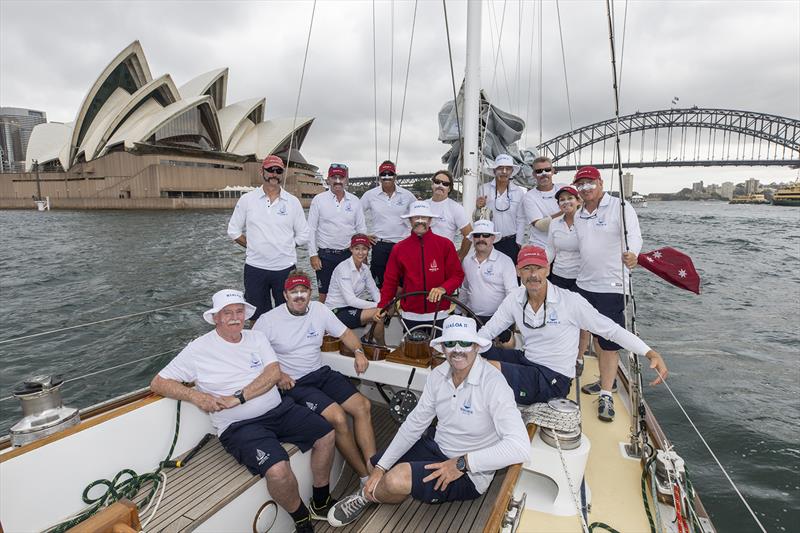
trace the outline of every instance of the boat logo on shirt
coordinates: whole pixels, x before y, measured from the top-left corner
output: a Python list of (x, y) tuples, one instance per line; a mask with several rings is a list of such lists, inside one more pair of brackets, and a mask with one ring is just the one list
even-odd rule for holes
[(560, 320), (558, 318), (557, 313), (555, 310), (551, 310), (549, 314), (549, 316), (547, 320), (547, 324), (556, 324), (554, 325), (560, 324)]
[(344, 204), (344, 208), (345, 212), (352, 212), (352, 206), (350, 200), (345, 200)]
[(306, 335), (307, 338), (313, 338), (318, 336), (319, 335), (318, 332), (315, 331), (313, 327), (310, 327)]
[(429, 270), (431, 272), (437, 272), (439, 269), (436, 261), (435, 259), (430, 263)]
[(257, 368), (261, 366), (262, 366), (262, 362), (260, 358), (257, 353), (252, 353), (251, 355), (250, 368)]
[(256, 448), (256, 459), (259, 466), (261, 465), (269, 459), (270, 455), (270, 454), (266, 453), (260, 449)]
[(484, 274), (486, 277), (490, 277), (493, 276), (494, 272), (493, 267), (494, 266), (490, 265), (484, 270)]
[(287, 215), (287, 209), (285, 203), (281, 203), (279, 207), (278, 206), (277, 214), (280, 215), (284, 216)]
[(466, 399), (464, 403), (460, 409), (460, 411), (464, 414), (470, 415), (474, 414), (474, 410), (473, 410), (469, 399)]
[(607, 225), (606, 221), (603, 219), (597, 219), (596, 224), (596, 226), (601, 227), (606, 227)]

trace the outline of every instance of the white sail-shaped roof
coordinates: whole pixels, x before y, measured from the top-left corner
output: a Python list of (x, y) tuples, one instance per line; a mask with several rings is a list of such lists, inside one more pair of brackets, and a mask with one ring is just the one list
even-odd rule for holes
[(75, 160), (83, 159), (88, 160), (92, 158), (98, 141), (98, 137), (108, 124), (117, 116), (120, 111), (130, 99), (131, 94), (118, 86), (106, 100), (103, 105), (97, 113), (75, 154)]
[(213, 100), (217, 110), (225, 108), (227, 88), (228, 68), (226, 67), (207, 72), (196, 77), (180, 87), (179, 90), (181, 97), (186, 98), (208, 94)]
[(242, 136), (240, 135), (235, 135), (238, 129), (248, 129), (254, 125), (263, 121), (265, 106), (265, 98), (254, 98), (234, 103), (218, 111), (218, 115), (223, 139), (223, 147), (227, 149), (232, 138)]
[(300, 147), (314, 119), (307, 117), (299, 117), (295, 120), (290, 117), (264, 121), (257, 124), (233, 146), (228, 146), (228, 151), (241, 155), (255, 155), (256, 159), (260, 160), (271, 154), (288, 148), (293, 131), (292, 127), (295, 123), (294, 136), (292, 143), (294, 149)]
[(70, 142), (69, 157), (70, 163), (74, 162), (78, 148), (82, 143), (89, 128), (99, 112), (117, 88), (125, 89), (130, 95), (152, 79), (148, 64), (139, 41), (134, 41), (114, 58), (106, 67), (90, 88), (82, 103), (75, 120)]
[(69, 167), (67, 151), (65, 149), (69, 144), (72, 132), (72, 123), (65, 124), (56, 122), (50, 122), (37, 125), (33, 130), (29, 139), (26, 152), (26, 170), (31, 171), (33, 167), (33, 161), (37, 161), (41, 165), (58, 160), (65, 170)]

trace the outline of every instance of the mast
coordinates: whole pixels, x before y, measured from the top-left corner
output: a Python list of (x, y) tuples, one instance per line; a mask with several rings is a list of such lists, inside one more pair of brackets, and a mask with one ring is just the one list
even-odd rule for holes
[(463, 147), (463, 205), (469, 214), (474, 207), (477, 197), (477, 190), (479, 179), (479, 121), (481, 20), (482, 2), (478, 0), (472, 0), (467, 2), (467, 42), (464, 99), (463, 110), (464, 114)]

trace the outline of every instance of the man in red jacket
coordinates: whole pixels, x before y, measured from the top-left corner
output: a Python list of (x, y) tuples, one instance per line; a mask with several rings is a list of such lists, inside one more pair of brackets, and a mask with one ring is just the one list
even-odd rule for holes
[[(408, 297), (401, 300), (401, 314), (408, 330), (421, 325), (429, 327), (435, 323), (439, 328), (446, 316), (450, 303), (442, 299), (442, 295), (451, 294), (460, 286), (464, 278), (464, 273), (453, 242), (430, 231), (431, 218), (436, 217), (426, 202), (418, 201), (413, 203), (404, 218), (408, 219), (411, 225), (411, 235), (398, 243), (393, 247), (385, 270), (380, 302), (378, 308), (383, 308), (395, 297), (401, 278), (404, 292), (425, 291), (429, 294)], [(381, 320), (384, 313), (379, 313), (374, 320)]]

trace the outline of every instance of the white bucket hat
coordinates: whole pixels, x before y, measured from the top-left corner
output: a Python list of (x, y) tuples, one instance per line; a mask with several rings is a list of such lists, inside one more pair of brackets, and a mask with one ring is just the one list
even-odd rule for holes
[(473, 318), (457, 315), (451, 315), (443, 322), (442, 335), (430, 341), (430, 346), (439, 352), (445, 353), (441, 343), (449, 341), (467, 341), (479, 344), (479, 352), (484, 352), (491, 346), (492, 341), (478, 336), (476, 329), (476, 322)]
[(206, 322), (213, 325), (215, 324), (213, 316), (228, 305), (235, 304), (244, 304), (245, 308), (245, 319), (251, 318), (256, 311), (255, 307), (245, 301), (243, 293), (241, 291), (230, 289), (223, 289), (214, 294), (212, 298), (213, 307), (207, 310), (203, 313), (203, 317)]
[(403, 215), (402, 214), (402, 218), (410, 219), (411, 218), (420, 217), (439, 218), (439, 216), (433, 213), (430, 209), (430, 207), (427, 201), (414, 201), (411, 205), (407, 214)]
[(520, 165), (516, 164), (511, 156), (507, 154), (501, 154), (495, 159), (493, 164), (489, 166), (493, 169), (495, 169), (501, 166), (512, 166), (512, 176), (516, 174), (520, 170)]
[(490, 233), (494, 234), (496, 238), (500, 236), (500, 232), (494, 231), (494, 226), (492, 221), (484, 219), (480, 219), (473, 223), (473, 229), (467, 236), (471, 242), (473, 234), (485, 234)]

